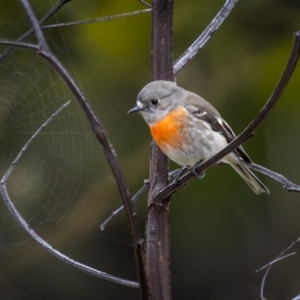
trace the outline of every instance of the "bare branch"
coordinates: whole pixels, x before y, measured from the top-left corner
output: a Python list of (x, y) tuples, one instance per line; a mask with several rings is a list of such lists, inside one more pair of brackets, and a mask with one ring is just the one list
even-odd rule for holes
[(259, 272), (265, 269), (266, 269), (266, 271), (263, 277), (261, 285), (260, 295), (262, 300), (266, 300), (266, 298), (264, 296), (264, 289), (266, 280), (269, 273), (271, 269), (274, 264), (280, 261), (296, 254), (298, 253), (296, 251), (288, 254), (286, 254), (291, 248), (298, 245), (300, 241), (300, 237), (290, 245), (279, 254), (275, 259), (257, 270), (255, 271), (258, 272)]
[[(112, 213), (100, 226), (101, 231), (104, 231), (107, 224), (116, 216), (124, 209), (124, 205), (122, 206), (121, 206), (116, 210), (112, 212)], [(140, 189), (132, 198), (132, 202), (135, 203), (141, 195), (145, 192), (149, 185), (149, 180), (144, 180), (144, 185)]]
[(69, 101), (61, 106), (58, 110), (49, 117), (40, 127), (31, 137), (23, 147), (17, 156), (15, 160), (14, 160), (9, 168), (3, 177), (1, 181), (2, 184), (5, 184), (6, 181), (9, 176), (13, 170), (15, 165), (17, 164), (23, 155), (26, 150), (27, 150), (29, 146), (34, 140), (37, 136), (53, 119), (64, 109), (70, 104), (72, 100)]
[[(107, 224), (113, 220), (113, 218), (117, 216), (124, 208), (124, 206), (121, 206), (114, 211), (112, 213), (100, 226), (101, 231), (104, 231)], [(135, 203), (141, 195), (145, 192), (149, 185), (149, 179), (145, 179), (144, 181), (144, 185), (140, 189), (132, 198), (132, 202)], [(178, 177), (178, 173), (182, 171), (182, 170), (187, 168), (183, 167), (172, 171), (168, 173), (169, 180), (170, 179)]]
[[(121, 206), (114, 211), (111, 214), (100, 226), (101, 231), (104, 231), (106, 226), (108, 225), (108, 223), (112, 221), (114, 217), (116, 217), (124, 208), (124, 206)], [(144, 184), (140, 189), (132, 198), (132, 202), (135, 203), (141, 195), (145, 192), (149, 185), (149, 179), (145, 179), (144, 182)], [(168, 173), (169, 180), (170, 179), (178, 177), (178, 173), (182, 171), (182, 170), (187, 168), (183, 167), (172, 171)]]
[[(162, 299), (167, 300), (171, 299), (171, 283), (170, 260), (170, 227), (169, 204), (169, 199), (163, 202), (161, 198), (156, 197), (162, 188), (166, 187), (168, 183), (168, 159), (164, 153), (160, 150), (152, 139), (150, 147), (150, 187), (149, 189), (146, 234), (147, 272), (149, 280), (149, 287), (151, 294), (153, 300), (158, 300)], [(175, 80), (173, 68), (173, 10), (174, 0), (152, 0), (152, 22), (151, 45), (151, 62), (152, 80), (168, 80), (173, 81)]]
[(288, 180), (287, 178), (282, 175), (271, 170), (254, 163), (250, 164), (248, 164), (246, 163), (248, 167), (254, 170), (266, 175), (283, 184), (283, 188), (289, 191), (297, 192), (300, 193), (300, 185), (297, 185)]
[(39, 47), (35, 44), (23, 42), (19, 42), (14, 40), (2, 40), (1, 38), (0, 43), (2, 45), (8, 45), (13, 47), (13, 48), (15, 47), (31, 49), (37, 51), (39, 50)]
[(6, 182), (9, 176), (13, 170), (15, 166), (20, 160), (30, 145), (42, 130), (64, 109), (72, 102), (70, 100), (59, 108), (56, 112), (49, 117), (39, 128), (31, 137), (23, 147), (20, 152), (12, 163), (3, 177), (0, 183), (0, 192), (4, 200), (4, 202), (13, 216), (26, 231), (31, 237), (34, 240), (44, 249), (53, 256), (61, 260), (67, 264), (77, 268), (87, 273), (98, 277), (104, 279), (131, 287), (137, 288), (139, 287), (138, 283), (122, 279), (100, 271), (75, 261), (71, 259), (55, 249), (38, 235), (29, 225), (25, 220), (19, 213), (15, 207), (9, 196), (6, 186)]
[[(59, 0), (41, 19), (39, 22), (39, 24), (43, 24), (47, 20), (54, 14), (64, 5), (73, 0)], [(8, 48), (0, 55), (0, 64), (7, 56), (14, 48), (14, 46), (12, 46)], [(20, 37), (18, 39), (19, 42), (23, 41), (28, 37), (34, 32), (33, 29), (31, 29), (28, 31)]]
[(50, 50), (47, 44), (42, 31), (36, 18), (29, 4), (28, 0), (20, 0), (27, 16), (30, 20), (39, 43), (39, 48), (38, 52), (57, 72), (64, 81), (79, 102), (87, 117), (92, 129), (98, 140), (102, 146), (104, 153), (116, 180), (119, 191), (124, 204), (128, 223), (131, 240), (133, 249), (135, 249), (135, 261), (138, 275), (141, 282), (144, 282), (146, 278), (142, 247), (143, 241), (140, 236), (136, 214), (133, 207), (127, 185), (123, 174), (117, 159), (115, 151), (109, 141), (104, 128), (95, 115), (81, 90), (67, 71)]
[(139, 2), (140, 2), (146, 6), (151, 8), (151, 5), (146, 2), (143, 0), (139, 0)]
[(104, 21), (107, 21), (115, 19), (122, 18), (134, 15), (138, 15), (144, 13), (149, 12), (152, 10), (150, 9), (143, 9), (145, 10), (140, 10), (132, 12), (115, 15), (111, 16), (101, 17), (93, 19), (83, 20), (71, 22), (54, 24), (48, 25), (44, 25), (40, 27), (43, 29), (47, 29), (56, 28), (67, 27), (77, 25), (87, 24), (96, 23)]
[(24, 9), (25, 12), (28, 18), (32, 24), (33, 26), (33, 30), (38, 40), (40, 51), (46, 51), (48, 50), (48, 46), (46, 42), (45, 38), (39, 25), (39, 23), (36, 17), (35, 16), (33, 11), (28, 1), (26, 0), (20, 0)]
[[(239, 135), (221, 151), (215, 155), (201, 163), (194, 169), (198, 174), (203, 172), (209, 167), (215, 164), (219, 161), (226, 155), (232, 151), (248, 139), (255, 129), (257, 129), (269, 114), (279, 99), (285, 88), (297, 64), (300, 52), (300, 30), (294, 34), (294, 43), (292, 51), (289, 60), (282, 76), (273, 93), (262, 109), (259, 113), (240, 135)], [(188, 183), (191, 179), (195, 177), (195, 173), (191, 172), (179, 179), (178, 178), (176, 185), (171, 184), (161, 191), (157, 196), (160, 199), (164, 199), (170, 196), (175, 193), (178, 188)]]
[(224, 21), (228, 16), (234, 7), (238, 0), (227, 0), (226, 2), (219, 12), (208, 26), (202, 33), (188, 49), (178, 58), (174, 64), (174, 74), (177, 74), (185, 65), (191, 61), (212, 36), (214, 33)]

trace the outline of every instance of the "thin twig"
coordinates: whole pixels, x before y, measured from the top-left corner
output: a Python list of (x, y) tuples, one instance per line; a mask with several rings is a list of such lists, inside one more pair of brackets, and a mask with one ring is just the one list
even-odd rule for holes
[[(114, 211), (111, 214), (100, 226), (101, 231), (104, 231), (108, 223), (113, 220), (113, 218), (117, 216), (124, 208), (124, 206), (122, 205)], [(144, 180), (144, 185), (140, 189), (132, 198), (132, 202), (135, 203), (141, 195), (145, 192), (149, 185), (149, 179), (145, 179), (147, 180)], [(182, 170), (187, 168), (183, 167), (181, 168), (179, 168), (168, 173), (169, 180), (170, 179), (176, 178), (178, 177), (178, 173), (182, 171)]]
[[(114, 211), (111, 214), (100, 226), (101, 231), (104, 231), (108, 223), (113, 220), (113, 218), (117, 216), (124, 208), (124, 205), (122, 205)], [(145, 179), (144, 181), (144, 185), (140, 189), (132, 198), (132, 202), (135, 203), (141, 195), (145, 192), (149, 185), (149, 179)], [(183, 167), (181, 168), (179, 168), (168, 173), (169, 180), (170, 179), (177, 178), (179, 172), (184, 171), (182, 170), (187, 168)]]
[(37, 136), (53, 119), (64, 109), (70, 104), (72, 100), (69, 100), (68, 102), (64, 104), (54, 113), (46, 120), (30, 138), (27, 142), (23, 147), (15, 159), (12, 163), (3, 177), (1, 181), (2, 184), (5, 184), (6, 181), (9, 176), (13, 170), (15, 165), (17, 164), (23, 155), (26, 150), (27, 150), (29, 146), (34, 140)]
[[(115, 217), (124, 209), (124, 204), (117, 209), (111, 213), (111, 214), (100, 226), (101, 231), (104, 231), (108, 223)], [(135, 203), (138, 199), (146, 190), (149, 186), (149, 180), (144, 180), (144, 185), (140, 189), (132, 198), (132, 202)]]
[(289, 191), (297, 192), (300, 193), (300, 185), (298, 185), (292, 182), (282, 175), (267, 168), (254, 163), (250, 164), (248, 164), (246, 163), (248, 167), (254, 170), (266, 175), (283, 184), (283, 188)]
[[(54, 14), (64, 5), (73, 0), (59, 0), (41, 19), (39, 22), (40, 25), (47, 21), (50, 17)], [(7, 56), (14, 48), (14, 46), (12, 46), (8, 48), (0, 55), (0, 64)], [(30, 29), (24, 34), (20, 37), (19, 37), (17, 41), (22, 42), (34, 32), (33, 29)]]
[(8, 45), (14, 47), (12, 48), (16, 47), (30, 49), (37, 51), (39, 50), (39, 46), (35, 44), (23, 42), (19, 42), (14, 40), (2, 40), (1, 38), (0, 43), (2, 45)]
[[(291, 253), (278, 257), (272, 261), (260, 268), (261, 269), (256, 270), (256, 272), (258, 272), (270, 267), (274, 264), (278, 262), (291, 256), (293, 256), (297, 254), (297, 252), (296, 251)], [(284, 252), (285, 252), (289, 250), (285, 250)], [(282, 255), (281, 253), (280, 255)]]
[(257, 270), (255, 271), (258, 272), (259, 272), (265, 269), (266, 269), (266, 271), (264, 275), (262, 280), (260, 292), (260, 296), (262, 300), (266, 300), (266, 298), (264, 296), (264, 289), (267, 277), (270, 271), (274, 264), (280, 261), (296, 254), (297, 253), (296, 251), (288, 254), (284, 254), (287, 252), (293, 247), (298, 244), (299, 244), (300, 240), (300, 237), (290, 245), (279, 254), (275, 259)]
[[(104, 232), (105, 228), (109, 222), (113, 220), (113, 218), (117, 216), (124, 208), (123, 204), (122, 206), (119, 207), (119, 208), (112, 212), (110, 216), (100, 225), (100, 229)], [(135, 203), (141, 195), (145, 192), (149, 185), (149, 179), (145, 179), (144, 181), (144, 185), (140, 189), (132, 198), (132, 202)], [(187, 168), (183, 167), (181, 168), (179, 168), (168, 173), (169, 180), (170, 179), (177, 178), (179, 172), (184, 171), (182, 170)]]
[(264, 288), (266, 280), (267, 277), (271, 269), (271, 265), (269, 268), (268, 267), (263, 277), (260, 290), (260, 296), (262, 300), (266, 300), (266, 298), (264, 296)]
[(227, 0), (226, 2), (219, 12), (208, 26), (202, 33), (188, 49), (178, 58), (174, 64), (174, 74), (177, 74), (187, 63), (191, 61), (194, 57), (201, 49), (207, 42), (212, 36), (214, 33), (229, 15), (238, 0)]
[(139, 2), (140, 2), (146, 6), (151, 8), (152, 6), (143, 0), (139, 0)]
[(137, 15), (151, 11), (151, 9), (143, 9), (145, 10), (140, 10), (132, 12), (115, 15), (111, 16), (101, 17), (93, 19), (83, 20), (71, 22), (61, 23), (54, 24), (48, 25), (44, 25), (40, 27), (43, 29), (47, 29), (56, 28), (67, 27), (77, 25), (87, 24), (96, 23), (104, 21), (107, 21), (115, 19), (127, 17), (128, 16)]
[[(273, 93), (262, 109), (259, 113), (240, 135), (239, 135), (221, 151), (215, 155), (201, 163), (194, 169), (198, 174), (201, 173), (209, 167), (215, 164), (219, 161), (226, 155), (231, 152), (240, 145), (248, 139), (251, 134), (257, 129), (266, 118), (274, 107), (284, 90), (297, 64), (298, 59), (300, 54), (300, 30), (294, 34), (294, 42), (292, 51), (289, 60), (282, 76)], [(186, 184), (196, 176), (193, 171), (183, 177), (177, 180), (176, 185), (170, 184), (157, 195), (158, 199), (163, 199), (168, 197), (175, 193), (178, 188)]]

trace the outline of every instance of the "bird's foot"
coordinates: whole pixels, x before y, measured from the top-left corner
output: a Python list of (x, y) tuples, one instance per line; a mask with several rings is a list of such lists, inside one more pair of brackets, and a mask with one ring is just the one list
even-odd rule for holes
[(195, 170), (202, 164), (203, 160), (201, 160), (195, 164), (191, 169), (191, 171), (197, 178), (202, 179), (205, 177), (205, 172), (203, 172), (199, 173)]
[(172, 185), (176, 186), (177, 188), (178, 184), (178, 181), (182, 175), (186, 172), (187, 168), (188, 167), (184, 167), (177, 169), (169, 173), (169, 178), (174, 178), (173, 183), (172, 181)]

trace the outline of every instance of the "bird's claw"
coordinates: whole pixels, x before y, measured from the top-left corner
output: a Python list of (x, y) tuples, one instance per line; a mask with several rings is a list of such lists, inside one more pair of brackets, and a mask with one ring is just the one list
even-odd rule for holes
[(178, 186), (178, 181), (183, 174), (184, 174), (187, 169), (186, 167), (182, 167), (182, 168), (176, 170), (169, 173), (169, 178), (174, 178), (174, 181), (172, 183), (173, 185)]
[(205, 177), (205, 173), (204, 171), (200, 173), (199, 174), (196, 170), (203, 161), (204, 160), (201, 160), (193, 166), (191, 170), (191, 171), (197, 178), (202, 179)]

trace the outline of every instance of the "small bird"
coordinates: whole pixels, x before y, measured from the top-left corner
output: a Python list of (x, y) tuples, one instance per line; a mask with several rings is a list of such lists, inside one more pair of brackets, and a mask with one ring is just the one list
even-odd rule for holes
[[(146, 85), (139, 93), (137, 99), (137, 106), (128, 111), (128, 113), (140, 112), (150, 128), (151, 133), (155, 141), (162, 151), (172, 160), (181, 166), (192, 167), (199, 162), (207, 159), (219, 152), (224, 148), (235, 138), (235, 134), (226, 122), (222, 118), (216, 109), (208, 102), (198, 95), (179, 87), (176, 83), (169, 81), (153, 81)], [(221, 162), (232, 166), (237, 173), (241, 176), (256, 194), (264, 193), (269, 194), (269, 190), (265, 186), (248, 168), (246, 164), (252, 164), (251, 160), (244, 150), (242, 146), (238, 146), (235, 150), (224, 157)]]

